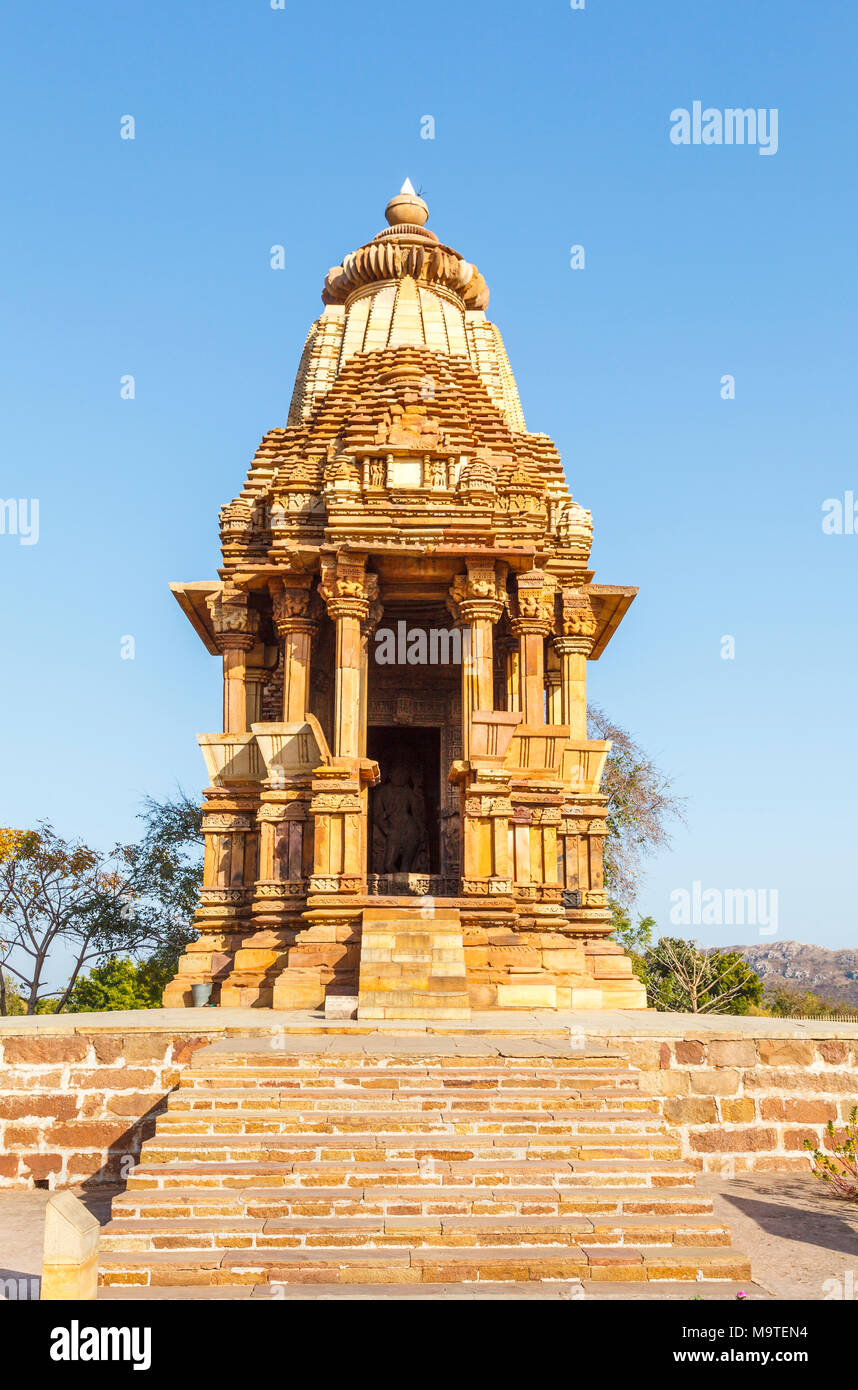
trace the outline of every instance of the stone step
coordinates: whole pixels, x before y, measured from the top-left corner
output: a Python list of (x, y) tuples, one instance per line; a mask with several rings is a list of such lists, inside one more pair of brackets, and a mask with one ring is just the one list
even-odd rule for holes
[[(272, 1300), (376, 1301), (388, 1299), (399, 1301), (435, 1300), (454, 1301), (551, 1301), (581, 1298), (586, 1287), (577, 1281), (562, 1281), (496, 1284), (481, 1280), (478, 1284), (419, 1284), (399, 1285), (345, 1284), (214, 1286), (189, 1285), (185, 1286), (155, 1285), (146, 1287), (114, 1285), (99, 1287), (97, 1300), (107, 1302), (201, 1301)], [(746, 1289), (747, 1285), (701, 1285), (702, 1297), (721, 1297), (721, 1288)], [(672, 1285), (684, 1299), (688, 1297), (687, 1285)], [(719, 1293), (708, 1293), (708, 1289), (718, 1289)]]
[(501, 1067), (539, 1061), (560, 1065), (627, 1066), (628, 1058), (615, 1049), (577, 1034), (570, 1038), (569, 1027), (545, 1027), (544, 1018), (536, 1037), (533, 1024), (524, 1018), (513, 1028), (430, 1028), (428, 1033), (416, 1032), (406, 1025), (386, 1029), (383, 1034), (354, 1022), (279, 1028), (262, 1036), (215, 1039), (193, 1054), (188, 1066), (192, 1069), (214, 1065), (258, 1065), (273, 1059), (281, 1065), (311, 1065), (337, 1069), (357, 1066), (372, 1069), (393, 1064), (440, 1068), (481, 1066)]
[(357, 1103), (364, 1113), (402, 1108), (412, 1112), (455, 1113), (460, 1110), (472, 1111), (485, 1110), (500, 1114), (508, 1110), (551, 1111), (599, 1113), (605, 1111), (650, 1114), (652, 1100), (639, 1095), (630, 1088), (615, 1090), (528, 1089), (513, 1088), (500, 1092), (474, 1088), (449, 1088), (442, 1091), (401, 1088), (390, 1090), (351, 1088), (244, 1088), (181, 1086), (168, 1095), (168, 1114), (238, 1113), (289, 1112), (311, 1116), (314, 1111), (354, 1113)]
[(439, 1186), (354, 1188), (346, 1186), (310, 1189), (269, 1187), (229, 1189), (133, 1189), (114, 1198), (112, 1210), (116, 1219), (287, 1219), (413, 1216), (447, 1217), (458, 1216), (578, 1216), (607, 1218), (626, 1216), (692, 1216), (711, 1217), (714, 1204), (710, 1195), (696, 1193), (695, 1188), (599, 1188), (504, 1187), (500, 1188)]
[(461, 1216), (343, 1217), (324, 1218), (258, 1218), (114, 1219), (101, 1233), (101, 1251), (132, 1252), (159, 1250), (218, 1250), (346, 1247), (378, 1249), (418, 1248), (424, 1246), (566, 1246), (580, 1243), (608, 1248), (628, 1246), (726, 1247), (731, 1243), (728, 1229), (710, 1217), (473, 1217)]
[(667, 1134), (665, 1119), (653, 1112), (554, 1112), (548, 1109), (499, 1111), (488, 1107), (482, 1110), (416, 1111), (409, 1108), (364, 1112), (353, 1107), (341, 1110), (286, 1111), (261, 1110), (190, 1112), (173, 1110), (158, 1118), (158, 1138), (175, 1135), (190, 1136), (293, 1134), (309, 1136), (318, 1134), (337, 1135), (373, 1134), (490, 1135), (587, 1136), (625, 1134)]
[(406, 1162), (460, 1163), (478, 1159), (500, 1164), (556, 1160), (561, 1164), (578, 1160), (680, 1158), (680, 1142), (670, 1134), (615, 1133), (611, 1135), (486, 1134), (406, 1133), (368, 1132), (360, 1135), (338, 1134), (230, 1134), (226, 1135), (162, 1134), (145, 1141), (141, 1149), (141, 1163), (150, 1164), (184, 1163), (191, 1157), (202, 1163), (280, 1162), (284, 1163), (329, 1162)]
[(344, 1186), (348, 1188), (416, 1186), (450, 1185), (476, 1188), (514, 1186), (569, 1188), (598, 1185), (648, 1187), (694, 1185), (695, 1171), (679, 1160), (626, 1158), (544, 1162), (533, 1158), (519, 1163), (504, 1160), (432, 1161), (401, 1160), (332, 1162), (328, 1160), (212, 1162), (191, 1158), (184, 1162), (155, 1163), (149, 1158), (129, 1175), (128, 1189), (171, 1187), (215, 1187), (242, 1188), (254, 1185), (299, 1188), (310, 1193), (316, 1187)]
[(353, 1055), (347, 1059), (314, 1055), (305, 1059), (274, 1053), (264, 1057), (209, 1059), (207, 1049), (203, 1049), (183, 1073), (182, 1083), (194, 1084), (197, 1078), (209, 1075), (223, 1085), (228, 1077), (267, 1078), (273, 1075), (298, 1084), (383, 1087), (395, 1084), (467, 1085), (481, 1082), (490, 1088), (508, 1085), (511, 1079), (530, 1080), (534, 1085), (577, 1086), (580, 1079), (604, 1085), (607, 1078), (638, 1078), (639, 1070), (616, 1058), (599, 1060), (570, 1057), (511, 1057), (480, 1060), (470, 1057), (407, 1058), (400, 1056), (392, 1059)]
[(330, 1249), (257, 1250), (240, 1252), (106, 1252), (101, 1261), (100, 1281), (107, 1285), (222, 1285), (324, 1283), (400, 1284), (475, 1281), (510, 1282), (585, 1278), (600, 1281), (743, 1279), (751, 1276), (748, 1261), (733, 1251), (709, 1248), (624, 1247), (620, 1249), (571, 1245), (559, 1249), (555, 1246), (509, 1247), (420, 1247), (400, 1250)]

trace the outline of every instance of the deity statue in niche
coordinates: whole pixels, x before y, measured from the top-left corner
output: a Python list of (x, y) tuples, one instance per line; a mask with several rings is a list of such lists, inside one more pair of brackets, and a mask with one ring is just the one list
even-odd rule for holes
[(275, 877), (281, 881), (288, 879), (290, 827), (289, 822), (282, 820), (277, 827), (274, 844)]
[(423, 769), (418, 766), (411, 773), (410, 779), (419, 811), (419, 822), (422, 828), (420, 840), (414, 858), (413, 868), (417, 872), (429, 873), (430, 863), (428, 831), (424, 790), (424, 778)]
[(426, 830), (425, 805), (420, 787), (415, 789), (413, 776), (403, 763), (398, 763), (391, 769), (389, 780), (376, 790), (374, 802), (374, 826), (379, 843), (376, 852), (380, 865), (378, 871), (385, 873), (408, 873), (414, 869)]

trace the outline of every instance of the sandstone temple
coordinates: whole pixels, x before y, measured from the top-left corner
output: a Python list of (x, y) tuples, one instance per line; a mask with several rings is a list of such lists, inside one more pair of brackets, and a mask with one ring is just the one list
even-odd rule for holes
[(645, 1008), (645, 991), (612, 933), (602, 870), (607, 803), (600, 786), (610, 744), (586, 736), (586, 665), (601, 657), (637, 590), (596, 583), (590, 565), (592, 518), (570, 495), (557, 449), (545, 434), (528, 432), (501, 334), (485, 314), (490, 292), (478, 269), (426, 227), (428, 208), (408, 182), (386, 207), (386, 227), (327, 273), (321, 314), (310, 330), (300, 361), (287, 422), (264, 435), (239, 495), (219, 514), (223, 561), (219, 579), (171, 586), (206, 648), (223, 663), (223, 731), (198, 735), (210, 781), (204, 795), (205, 877), (192, 940), (164, 997), (165, 1005), (191, 1005), (193, 984), (211, 984), (214, 1004), (307, 1010), (366, 1019), (469, 1019), (470, 1010)]

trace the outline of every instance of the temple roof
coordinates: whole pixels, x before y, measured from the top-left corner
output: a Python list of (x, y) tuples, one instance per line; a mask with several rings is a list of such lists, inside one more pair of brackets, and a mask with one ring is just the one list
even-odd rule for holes
[(289, 414), (289, 424), (306, 420), (348, 362), (357, 354), (404, 346), (423, 347), (446, 356), (464, 358), (480, 376), (490, 397), (513, 431), (524, 432), (525, 424), (515, 381), (498, 328), (485, 317), (490, 292), (477, 268), (425, 226), (429, 208), (407, 179), (399, 193), (390, 200), (385, 211), (388, 226), (328, 271), (322, 294), (325, 310), (310, 329), (300, 361)]

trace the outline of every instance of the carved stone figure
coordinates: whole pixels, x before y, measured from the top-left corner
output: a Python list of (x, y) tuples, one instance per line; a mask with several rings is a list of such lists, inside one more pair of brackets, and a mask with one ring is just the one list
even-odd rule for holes
[(376, 831), (383, 842), (381, 872), (388, 873), (399, 872), (408, 873), (414, 867), (422, 839), (425, 834), (425, 808), (422, 793), (416, 792), (411, 783), (408, 769), (401, 762), (391, 769), (389, 780), (380, 787), (375, 794), (374, 810)]

